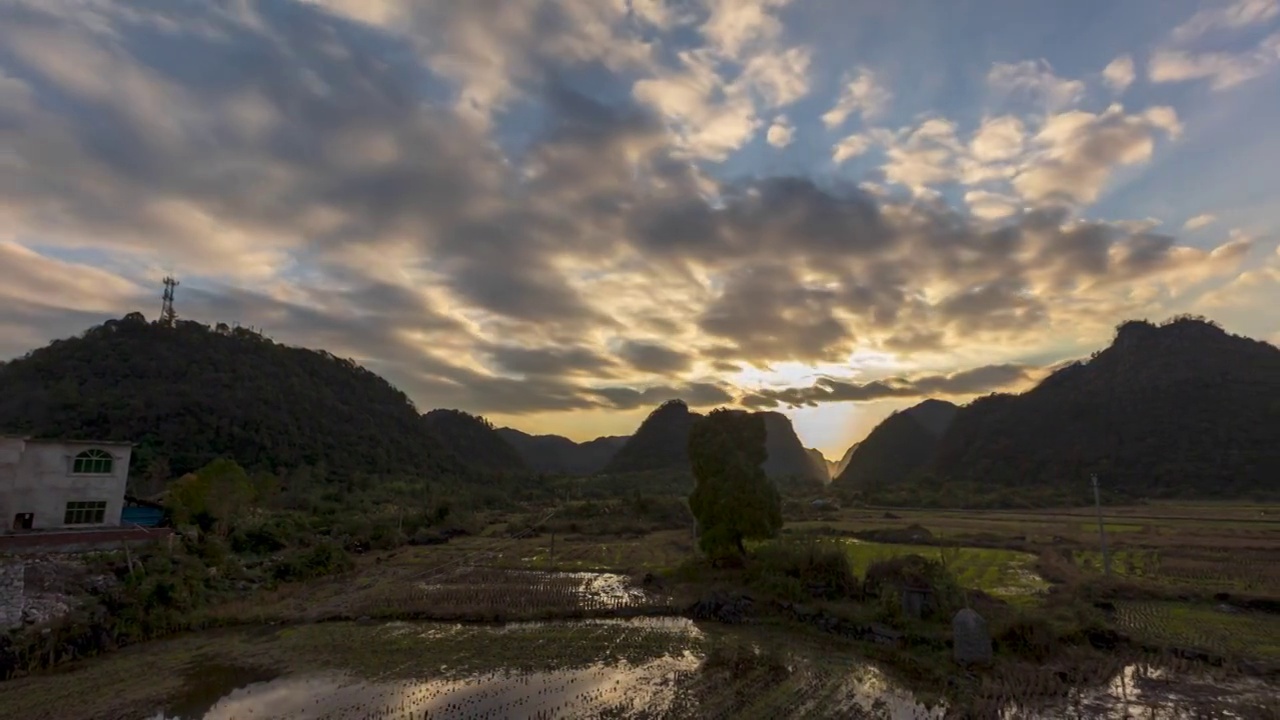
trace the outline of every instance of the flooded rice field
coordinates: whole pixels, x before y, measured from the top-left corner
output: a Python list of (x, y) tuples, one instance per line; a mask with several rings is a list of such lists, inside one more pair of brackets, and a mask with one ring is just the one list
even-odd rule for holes
[(473, 567), (467, 566), (436, 573), (397, 586), (368, 605), (370, 614), (390, 613), (401, 616), (415, 613), (435, 619), (534, 619), (546, 616), (632, 614), (671, 612), (670, 598), (656, 590), (635, 585), (628, 576), (611, 573), (581, 572), (547, 572), (528, 570)]
[[(940, 688), (913, 687), (860, 655), (856, 647), (828, 637), (780, 626), (733, 627), (704, 625), (680, 618), (631, 618), (476, 625), (432, 622), (331, 623), (204, 632), (127, 649), (66, 672), (13, 681), (0, 688), (0, 717), (59, 719), (218, 720), (276, 718), (291, 720), (470, 718), (880, 718), (906, 720), (969, 717), (1040, 720), (1055, 718), (1271, 718), (1278, 689), (1255, 680), (1200, 677), (1194, 669), (1118, 664), (1100, 675), (1111, 679), (1058, 696), (1037, 690), (1035, 678), (985, 678), (973, 687), (989, 694), (977, 713), (966, 714), (939, 701)], [(956, 670), (956, 683), (975, 680)]]

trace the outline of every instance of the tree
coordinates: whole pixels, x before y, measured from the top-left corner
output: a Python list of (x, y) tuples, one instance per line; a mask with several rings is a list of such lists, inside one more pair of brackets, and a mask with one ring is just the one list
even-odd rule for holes
[(254, 483), (239, 465), (228, 459), (217, 459), (194, 473), (188, 473), (173, 483), (168, 494), (168, 505), (179, 522), (194, 522), (206, 530), (224, 536), (228, 533), (231, 520), (245, 511), (255, 497)]
[(744, 540), (774, 538), (782, 526), (781, 503), (777, 489), (768, 479), (762, 467), (767, 457), (765, 424), (761, 415), (720, 408), (695, 422), (689, 436), (689, 453), (696, 484), (690, 499), (690, 506), (699, 527), (699, 546), (713, 559), (745, 554)]

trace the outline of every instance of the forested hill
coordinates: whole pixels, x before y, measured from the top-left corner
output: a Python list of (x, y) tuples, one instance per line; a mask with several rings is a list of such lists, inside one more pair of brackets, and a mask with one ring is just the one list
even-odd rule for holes
[(498, 434), (519, 453), (525, 464), (535, 472), (558, 475), (590, 475), (600, 472), (627, 441), (628, 436), (604, 436), (579, 444), (566, 437), (555, 435), (531, 435), (516, 429), (504, 427), (497, 430)]
[(824, 459), (820, 462), (805, 448), (798, 437), (790, 420), (786, 415), (778, 412), (761, 412), (766, 430), (766, 446), (767, 458), (763, 466), (767, 477), (780, 481), (791, 481), (814, 485), (824, 485), (829, 478)]
[(1280, 349), (1267, 343), (1229, 334), (1204, 319), (1183, 317), (1159, 325), (1133, 320), (1119, 326), (1113, 344), (1087, 361), (1066, 366), (1023, 395), (998, 395), (980, 399), (961, 409), (940, 443), (930, 469), (933, 483), (969, 488), (986, 487), (998, 492), (1030, 486), (1046, 492), (1057, 487), (1087, 489), (1089, 473), (1096, 472), (1110, 493), (1135, 497), (1182, 496), (1218, 497), (1280, 494)]
[(182, 320), (172, 327), (149, 323), (140, 314), (134, 313), (89, 329), (79, 337), (60, 340), (0, 366), (0, 432), (50, 437), (130, 441), (135, 443), (135, 471), (162, 457), (174, 475), (193, 470), (220, 456), (229, 456), (246, 467), (272, 470), (309, 466), (325, 468), (330, 474), (404, 474), (422, 477), (465, 475), (468, 471), (456, 456), (428, 432), (410, 398), (377, 375), (348, 360), (324, 352), (280, 345), (246, 329), (213, 328)]
[(853, 447), (844, 468), (833, 481), (833, 488), (846, 491), (863, 491), (878, 486), (900, 482), (930, 461), (941, 439), (956, 415), (957, 407), (952, 403), (932, 399), (891, 415), (875, 427), (865, 439)]
[(690, 411), (686, 403), (680, 400), (672, 400), (666, 402), (650, 413), (635, 432), (610, 460), (603, 471), (609, 474), (617, 474), (669, 469), (687, 470), (690, 465), (688, 450), (688, 437), (693, 424), (701, 415)]
[(470, 467), (492, 472), (511, 474), (528, 474), (530, 469), (516, 449), (484, 418), (471, 415), (460, 410), (448, 409), (436, 409), (423, 415), (423, 422), (428, 432), (440, 441)]

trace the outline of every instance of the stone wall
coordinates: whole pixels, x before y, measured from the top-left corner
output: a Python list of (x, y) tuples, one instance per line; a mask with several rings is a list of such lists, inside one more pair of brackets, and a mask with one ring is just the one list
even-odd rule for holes
[(100, 587), (112, 580), (108, 577), (90, 577), (83, 562), (75, 555), (29, 555), (22, 558), (7, 558), (0, 562), (0, 632), (24, 625), (41, 625), (66, 615), (91, 586)]
[(0, 632), (22, 624), (25, 605), (25, 562), (8, 562), (0, 564)]

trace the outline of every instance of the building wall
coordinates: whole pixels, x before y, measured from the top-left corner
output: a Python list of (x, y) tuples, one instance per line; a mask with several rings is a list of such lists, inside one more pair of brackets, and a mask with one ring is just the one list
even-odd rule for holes
[[(128, 475), (131, 448), (127, 445), (23, 440), (11, 438), (0, 438), (0, 532), (12, 531), (17, 513), (34, 513), (32, 529), (107, 527), (119, 525)], [(87, 449), (100, 449), (113, 455), (112, 473), (99, 475), (78, 475), (73, 473), (73, 457)], [(102, 524), (64, 524), (66, 503), (81, 501), (105, 501), (106, 505)]]

